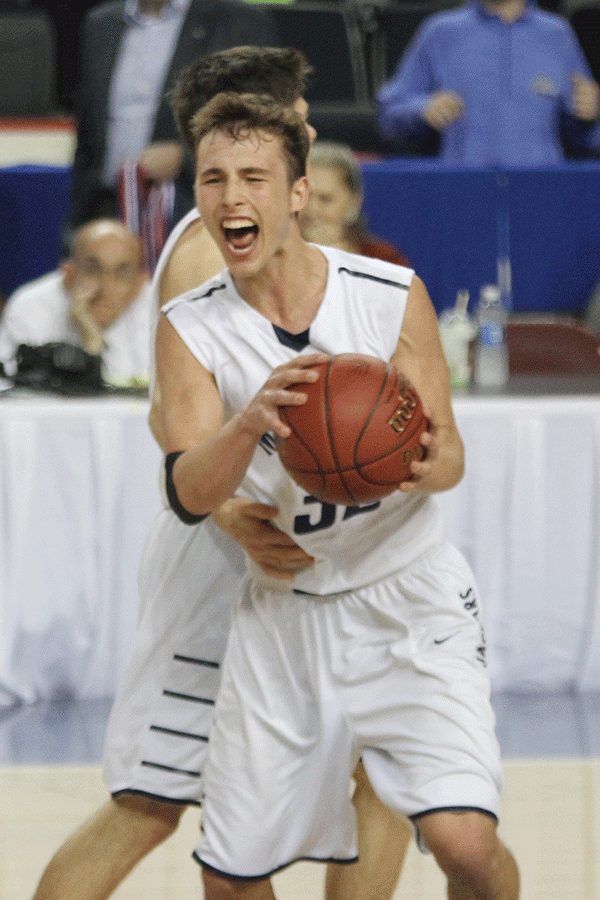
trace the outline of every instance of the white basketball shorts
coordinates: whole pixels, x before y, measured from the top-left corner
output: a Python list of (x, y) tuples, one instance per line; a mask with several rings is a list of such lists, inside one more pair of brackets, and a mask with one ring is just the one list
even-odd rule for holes
[(200, 804), (201, 777), (233, 605), (238, 597), (244, 565), (241, 549), (208, 518), (197, 526), (184, 525), (169, 508), (158, 514), (145, 545), (140, 572), (140, 619), (132, 655), (110, 715), (103, 756), (103, 775), (106, 786), (113, 796), (125, 793), (142, 794), (177, 803)]
[(263, 878), (298, 859), (349, 860), (356, 854), (355, 822), (347, 785), (356, 762), (361, 756), (372, 784), (383, 802), (398, 813), (415, 818), (429, 811), (459, 807), (476, 808), (498, 817), (502, 775), (487, 673), (478, 593), (473, 574), (459, 551), (445, 543), (389, 579), (350, 593), (321, 598), (262, 588), (249, 580), (233, 622), (205, 771), (205, 793), (202, 816), (203, 838), (194, 855), (201, 864), (235, 877)]

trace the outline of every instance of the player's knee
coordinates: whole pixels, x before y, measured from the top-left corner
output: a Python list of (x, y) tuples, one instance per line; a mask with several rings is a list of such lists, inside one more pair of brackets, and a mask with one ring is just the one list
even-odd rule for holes
[(464, 888), (469, 888), (475, 897), (489, 897), (488, 887), (496, 881), (501, 863), (501, 844), (497, 837), (495, 821), (480, 813), (443, 814), (445, 818), (429, 827), (425, 826), (425, 818), (418, 823), (428, 846), (442, 870), (450, 880), (454, 880)]
[(125, 794), (113, 799), (122, 812), (131, 820), (130, 826), (144, 832), (146, 842), (151, 845), (158, 845), (168, 838), (176, 831), (185, 808), (181, 805), (158, 800), (140, 795), (131, 795)]

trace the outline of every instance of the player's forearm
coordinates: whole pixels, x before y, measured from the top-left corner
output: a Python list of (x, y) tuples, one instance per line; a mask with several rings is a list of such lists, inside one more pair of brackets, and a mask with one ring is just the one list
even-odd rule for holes
[(195, 515), (205, 515), (216, 509), (233, 495), (241, 483), (255, 451), (257, 439), (255, 435), (241, 427), (240, 417), (233, 417), (219, 432), (197, 446), (184, 452), (177, 460), (173, 469), (173, 481), (179, 500), (186, 510)]
[(438, 455), (432, 467), (432, 480), (430, 490), (434, 492), (440, 492), (451, 489), (463, 478), (465, 461), (463, 443), (458, 431), (455, 426), (446, 426), (439, 429), (437, 437), (439, 446)]

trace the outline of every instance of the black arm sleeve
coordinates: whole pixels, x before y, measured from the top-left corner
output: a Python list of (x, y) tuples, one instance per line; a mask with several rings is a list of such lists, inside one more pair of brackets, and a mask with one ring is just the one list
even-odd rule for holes
[(170, 506), (181, 521), (188, 525), (195, 525), (207, 518), (208, 514), (197, 515), (189, 512), (181, 503), (178, 497), (173, 478), (173, 469), (176, 461), (183, 451), (175, 451), (167, 454), (165, 461), (166, 481), (166, 491)]

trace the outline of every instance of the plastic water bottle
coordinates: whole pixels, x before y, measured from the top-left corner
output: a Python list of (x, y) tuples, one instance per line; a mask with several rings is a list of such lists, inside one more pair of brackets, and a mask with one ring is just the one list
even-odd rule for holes
[(508, 350), (506, 338), (507, 310), (502, 302), (500, 289), (498, 285), (486, 285), (481, 288), (479, 302), (477, 310), (477, 337), (475, 351), (475, 380), (478, 385), (485, 386), (501, 386), (507, 383), (509, 373), (508, 358)]
[(467, 387), (471, 378), (470, 345), (476, 333), (475, 325), (468, 313), (469, 292), (465, 290), (460, 290), (457, 295), (455, 306), (442, 312), (439, 321), (440, 336), (445, 357), (449, 367), (451, 386), (457, 388)]

